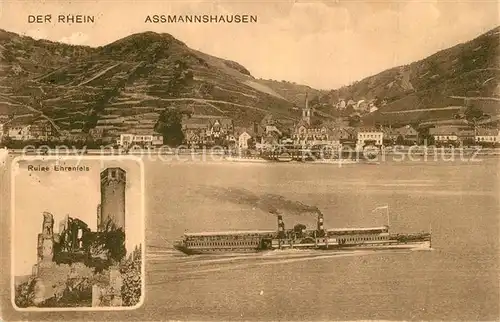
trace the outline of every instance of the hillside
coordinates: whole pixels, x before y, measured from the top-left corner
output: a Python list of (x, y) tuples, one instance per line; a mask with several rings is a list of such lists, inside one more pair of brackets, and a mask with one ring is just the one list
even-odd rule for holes
[(357, 101), (374, 99), (378, 102), (385, 100), (388, 104), (362, 118), (365, 123), (405, 124), (454, 119), (463, 109), (463, 105), (476, 105), (492, 116), (499, 114), (500, 88), (499, 43), (500, 27), (470, 41), (439, 52), (418, 62), (390, 69), (340, 89), (329, 91), (316, 90), (307, 86), (285, 81), (255, 79), (245, 67), (235, 62), (215, 57), (192, 49), (170, 35), (148, 32), (131, 35), (104, 46), (95, 48), (69, 45), (26, 37), (0, 30), (0, 116), (40, 115), (50, 120), (60, 130), (75, 133), (99, 130), (110, 135), (134, 129), (151, 130), (165, 108), (179, 108), (196, 114), (229, 116), (234, 120), (235, 126), (247, 126), (270, 115), (277, 119), (293, 121), (300, 117), (300, 108), (304, 105), (306, 92), (319, 118), (325, 120), (341, 114), (334, 107), (340, 99)]
[(8, 115), (41, 114), (54, 122), (60, 129), (75, 133), (95, 129), (102, 130), (110, 134), (135, 129), (152, 129), (162, 110), (171, 107), (183, 109), (196, 114), (224, 115), (233, 118), (236, 126), (247, 126), (269, 114), (282, 119), (296, 119), (300, 112), (293, 109), (293, 104), (264, 84), (257, 82), (246, 68), (235, 62), (214, 57), (191, 49), (170, 35), (147, 32), (129, 36), (102, 47), (94, 48), (76, 46), (37, 40), (0, 30), (0, 114)]
[(310, 86), (298, 84), (284, 80), (279, 81), (271, 80), (259, 79), (258, 82), (271, 88), (277, 93), (286, 99), (294, 104), (297, 108), (301, 108), (305, 105), (306, 93), (310, 101), (316, 97), (322, 97), (329, 92), (315, 89), (310, 87)]
[(499, 114), (500, 86), (500, 27), (498, 27), (470, 41), (436, 53), (422, 60), (403, 66), (393, 68), (362, 80), (352, 85), (332, 91), (329, 95), (333, 102), (341, 98), (359, 100), (363, 99), (367, 100), (377, 98), (386, 100), (388, 104), (377, 111), (364, 117), (365, 122), (400, 123), (447, 119), (452, 118), (460, 110), (449, 108), (451, 106), (477, 105), (487, 114)]
[(285, 81), (259, 80), (299, 106), (303, 106), (305, 91), (309, 92), (310, 104), (320, 111), (332, 115), (336, 115), (335, 106), (340, 100), (367, 101), (374, 100), (380, 102), (386, 100), (386, 106), (378, 106), (378, 111), (367, 114), (363, 117), (365, 124), (400, 124), (441, 121), (453, 119), (464, 110), (464, 106), (479, 106), (486, 114), (493, 115), (500, 114), (500, 81), (500, 51), (499, 47), (500, 37), (500, 26), (468, 42), (438, 52), (422, 60), (403, 66), (394, 67), (356, 82), (352, 85), (329, 91), (321, 91)]

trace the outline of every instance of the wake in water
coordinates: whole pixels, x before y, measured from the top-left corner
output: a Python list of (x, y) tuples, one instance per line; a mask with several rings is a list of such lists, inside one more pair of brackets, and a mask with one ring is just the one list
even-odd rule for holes
[[(165, 267), (175, 266), (175, 275), (177, 278), (185, 276), (186, 277), (195, 275), (253, 268), (271, 265), (280, 265), (301, 262), (321, 260), (330, 260), (336, 258), (342, 258), (356, 256), (378, 255), (382, 254), (409, 253), (409, 250), (356, 250), (332, 252), (325, 252), (309, 250), (281, 250), (254, 254), (222, 255), (202, 255), (186, 256), (178, 261), (173, 260), (173, 258), (165, 258), (163, 264), (168, 265)], [(172, 273), (173, 269), (171, 268), (149, 270), (149, 273), (168, 272)], [(147, 284), (153, 285), (167, 283), (167, 281), (163, 279), (160, 281)]]

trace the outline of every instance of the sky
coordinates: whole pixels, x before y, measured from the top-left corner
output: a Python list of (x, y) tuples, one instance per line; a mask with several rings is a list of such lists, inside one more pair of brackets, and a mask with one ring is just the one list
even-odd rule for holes
[(43, 220), (43, 212), (50, 212), (54, 218), (54, 233), (59, 233), (59, 223), (67, 214), (73, 218), (78, 218), (84, 221), (92, 231), (96, 231), (97, 221), (97, 206), (100, 202), (100, 172), (108, 167), (119, 166), (127, 172), (125, 233), (126, 237), (126, 248), (128, 252), (143, 242), (144, 232), (141, 228), (144, 224), (141, 175), (139, 164), (134, 161), (107, 161), (102, 163), (98, 160), (87, 160), (83, 161), (69, 160), (58, 162), (62, 166), (89, 166), (90, 172), (35, 172), (27, 170), (28, 164), (35, 165), (53, 166), (56, 161), (30, 161), (22, 160), (13, 169), (14, 190), (13, 199), (14, 229), (13, 233), (14, 263), (13, 271), (16, 276), (31, 274), (32, 267), (37, 261), (37, 235), (41, 232)]
[[(60, 0), (56, 1), (38, 0), (5, 0), (1, 2), (0, 19), (0, 28), (28, 36), (81, 45), (100, 46), (134, 33), (149, 31), (170, 33), (190, 47), (218, 57), (234, 60), (246, 67), (254, 77), (260, 78), (291, 81), (322, 89), (332, 89), (348, 84), (392, 67), (409, 63), (426, 57), (438, 51), (469, 40), (499, 25), (499, 4), (496, 0), (460, 1), (391, 1), (387, 0), (367, 1), (304, 1), (276, 0), (192, 1), (166, 0), (120, 1), (119, 5), (113, 0)], [(257, 15), (259, 22), (252, 24), (193, 24), (183, 23), (157, 24), (145, 23), (146, 15), (159, 15), (240, 14)], [(74, 14), (95, 15), (95, 24), (28, 24), (28, 14)]]

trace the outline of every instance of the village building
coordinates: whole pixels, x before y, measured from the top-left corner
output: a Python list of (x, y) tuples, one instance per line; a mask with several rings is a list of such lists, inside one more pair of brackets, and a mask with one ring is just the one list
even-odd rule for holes
[(458, 135), (459, 141), (462, 145), (473, 145), (475, 142), (475, 130), (472, 128), (462, 128), (458, 131)]
[(346, 104), (346, 108), (350, 106), (352, 106), (354, 108), (356, 106), (356, 102), (354, 100), (350, 99), (349, 99)]
[(252, 135), (250, 135), (247, 131), (243, 131), (238, 137), (238, 148), (241, 149), (248, 149), (249, 145), (249, 140), (252, 139)]
[(368, 109), (368, 113), (372, 113), (378, 110), (378, 107), (374, 105), (373, 101), (372, 103), (369, 103)]
[(121, 133), (117, 143), (121, 147), (127, 148), (133, 146), (149, 147), (162, 146), (163, 144), (163, 137), (162, 135), (151, 130), (141, 129), (133, 129), (125, 133)]
[(346, 127), (336, 127), (334, 128), (338, 135), (339, 140), (340, 144), (348, 143), (357, 141), (356, 140), (356, 129), (352, 127), (344, 126)]
[(307, 93), (306, 95), (306, 99), (305, 106), (302, 110), (302, 117), (300, 121), (294, 126), (292, 138), (294, 144), (299, 145), (307, 145), (309, 146), (321, 144), (330, 144), (328, 143), (338, 144), (338, 136), (334, 135), (331, 129), (324, 125), (312, 125), (312, 119), (314, 115), (313, 110), (309, 106)]
[(418, 139), (419, 135), (417, 130), (410, 125), (406, 125), (406, 126), (401, 127), (393, 130), (393, 134), (395, 138), (396, 143), (401, 144), (413, 145), (418, 143)]
[(306, 95), (306, 104), (302, 111), (302, 118), (294, 127), (291, 139), (295, 145), (308, 146), (327, 145), (338, 146), (344, 143), (355, 142), (355, 135), (353, 129), (346, 126), (342, 120), (338, 119), (338, 120), (322, 123), (318, 122), (314, 122), (314, 115), (313, 110), (310, 110)]
[(63, 130), (60, 131), (59, 136), (59, 141), (80, 142), (84, 142), (88, 140), (90, 138), (88, 133), (84, 133), (82, 129), (72, 129), (71, 131)]
[(354, 107), (355, 111), (362, 113), (366, 113), (369, 112), (369, 103), (364, 100), (359, 100)]
[(297, 126), (292, 138), (294, 143), (298, 145), (309, 145), (307, 146), (324, 144), (333, 145), (339, 145), (343, 142), (348, 141), (353, 139), (352, 134), (348, 129), (338, 127), (332, 127), (326, 124), (318, 127), (311, 127), (301, 122)]
[(182, 125), (182, 129), (184, 133), (186, 143), (191, 146), (221, 144), (226, 141), (235, 140), (234, 133), (234, 128), (232, 119), (220, 116), (200, 115), (192, 115), (192, 116), (183, 120)]
[(360, 148), (361, 148), (367, 145), (382, 146), (384, 134), (382, 130), (380, 130), (373, 128), (361, 128), (356, 131), (357, 135), (356, 136), (356, 146)]
[(376, 103), (376, 99), (370, 99), (367, 103), (367, 107), (366, 111), (367, 113), (371, 113), (377, 111), (378, 109), (378, 107), (374, 104)]
[(392, 145), (396, 144), (396, 141), (398, 137), (398, 135), (393, 127), (384, 127), (381, 129), (383, 133), (383, 145), (386, 146)]
[(498, 129), (486, 128), (479, 128), (476, 130), (475, 141), (476, 143), (481, 144), (492, 145), (496, 145), (500, 144), (500, 130)]
[(272, 132), (274, 132), (278, 134), (280, 137), (283, 134), (281, 130), (280, 131), (276, 125), (267, 125), (265, 128), (265, 133), (268, 134)]
[(435, 145), (457, 145), (471, 143), (475, 141), (475, 131), (468, 126), (444, 125), (440, 125), (430, 129), (429, 134), (433, 137)]
[(101, 128), (96, 128), (98, 127), (89, 129), (89, 136), (95, 140), (98, 140), (103, 138), (105, 134), (105, 130)]
[(346, 103), (344, 99), (340, 99), (337, 103), (336, 107), (338, 108), (336, 109), (343, 110), (346, 108)]
[(280, 142), (280, 137), (279, 133), (275, 131), (272, 131), (270, 132), (265, 133), (261, 136), (260, 145), (258, 146), (263, 147), (268, 147), (278, 145)]
[(16, 141), (25, 141), (32, 140), (47, 141), (52, 140), (58, 137), (58, 131), (52, 122), (42, 117), (34, 116), (20, 116), (12, 119), (4, 124), (4, 135), (10, 139)]
[(433, 138), (436, 145), (448, 143), (456, 143), (458, 140), (458, 130), (456, 127), (444, 126), (440, 126), (433, 128), (429, 129), (429, 133)]
[[(255, 148), (254, 144), (256, 145), (261, 142), (263, 136), (265, 136), (265, 129), (261, 125), (257, 123), (253, 123), (252, 127), (241, 127), (235, 128), (235, 131), (237, 139), (236, 147), (241, 150), (243, 150), (251, 148)], [(253, 144), (250, 143), (253, 142)]]

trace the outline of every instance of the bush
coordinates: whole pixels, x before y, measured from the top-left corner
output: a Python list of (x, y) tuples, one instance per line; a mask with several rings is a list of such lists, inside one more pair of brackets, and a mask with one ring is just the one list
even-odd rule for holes
[(142, 291), (142, 259), (141, 246), (136, 248), (122, 264), (120, 270), (123, 280), (122, 291), (121, 289), (123, 305), (126, 306), (133, 306), (138, 304), (141, 297)]
[(68, 279), (66, 282), (66, 286), (61, 294), (50, 298), (41, 303), (38, 307), (87, 307), (92, 306), (92, 286), (91, 281), (87, 278), (77, 278), (75, 279)]
[(17, 307), (22, 308), (33, 306), (34, 294), (35, 287), (36, 281), (34, 278), (30, 278), (29, 280), (16, 286), (15, 293), (15, 303)]

